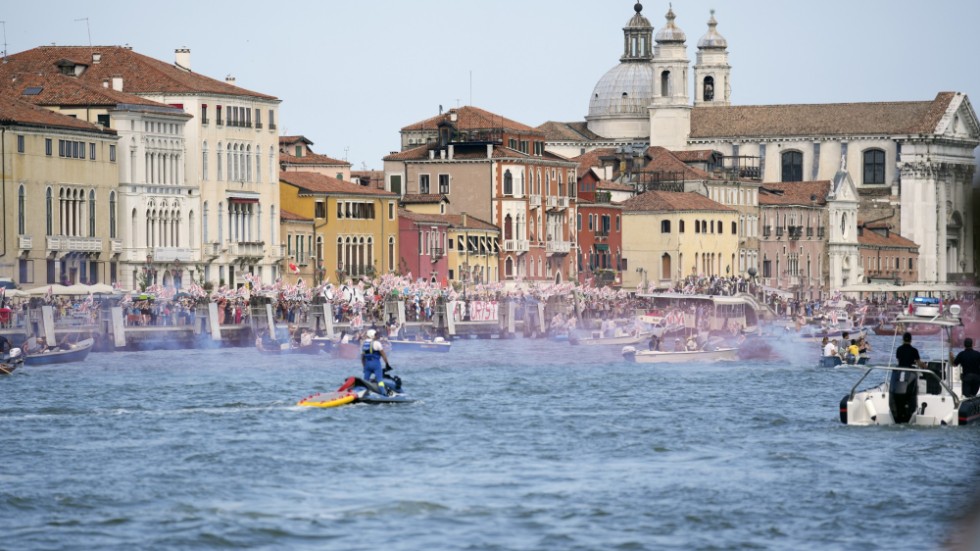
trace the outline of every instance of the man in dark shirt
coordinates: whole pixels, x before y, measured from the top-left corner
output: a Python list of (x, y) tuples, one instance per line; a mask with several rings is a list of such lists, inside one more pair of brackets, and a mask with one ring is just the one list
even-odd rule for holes
[(918, 350), (911, 345), (912, 336), (909, 332), (903, 333), (903, 344), (898, 347), (896, 351), (897, 366), (910, 368), (917, 367), (924, 367), (923, 363), (920, 358)]
[(971, 337), (964, 340), (964, 350), (957, 354), (953, 360), (953, 366), (962, 366), (962, 392), (964, 397), (971, 396), (975, 396), (980, 388), (980, 352), (973, 349), (973, 341)]

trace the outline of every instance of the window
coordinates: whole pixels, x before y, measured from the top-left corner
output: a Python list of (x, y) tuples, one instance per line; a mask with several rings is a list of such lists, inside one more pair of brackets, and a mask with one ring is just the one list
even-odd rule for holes
[(620, 217), (618, 214), (616, 217), (616, 231), (619, 232), (621, 231), (620, 218)]
[(23, 135), (18, 135), (17, 138), (17, 149), (18, 153), (25, 153), (26, 146), (25, 143), (25, 136)]
[(116, 238), (116, 195), (114, 191), (110, 192), (109, 201), (109, 226), (110, 238)]
[(26, 219), (25, 221), (26, 205), (26, 193), (25, 188), (22, 184), (18, 189), (18, 233), (22, 235), (25, 233)]
[(390, 220), (394, 220), (395, 216), (395, 202), (389, 200), (388, 205), (388, 219)]
[(871, 149), (863, 153), (864, 179), (863, 184), (885, 184), (885, 152), (879, 149)]
[(577, 230), (580, 231), (582, 230), (582, 214), (578, 212), (577, 217)]
[(201, 121), (202, 125), (207, 125), (209, 121), (208, 120), (208, 107), (206, 104), (202, 104), (201, 107)]
[(765, 278), (769, 278), (772, 277), (772, 264), (770, 260), (764, 258), (763, 263), (763, 272), (762, 276)]
[(680, 220), (679, 223), (679, 233), (684, 233), (685, 231), (685, 224), (684, 220)]
[(34, 260), (24, 259), (19, 259), (19, 281), (21, 284), (26, 283), (34, 283)]
[(268, 112), (269, 128), (273, 130), (276, 129), (275, 118), (275, 111), (269, 108)]
[(671, 233), (671, 224), (669, 220), (663, 220), (661, 223), (661, 233)]
[(295, 145), (295, 156), (298, 157), (302, 157), (303, 152), (303, 148), (301, 145), (297, 145), (296, 147)]
[(90, 189), (89, 198), (89, 236), (96, 236), (96, 210), (95, 191)]
[(326, 218), (326, 212), (325, 203), (322, 201), (315, 201), (315, 218), (319, 218), (321, 219)]
[(223, 124), (222, 119), (222, 106), (218, 105), (215, 107), (216, 117), (216, 123), (217, 125), (221, 125)]
[(513, 177), (510, 171), (506, 170), (504, 174), (504, 182), (503, 191), (504, 195), (513, 195)]
[(391, 175), (389, 183), (389, 191), (396, 194), (401, 195), (401, 174)]
[(802, 175), (803, 156), (801, 152), (797, 151), (787, 151), (782, 154), (782, 182), (798, 182), (803, 180)]
[(703, 93), (703, 97), (704, 101), (713, 101), (714, 97), (714, 81), (713, 77), (709, 76), (704, 79)]
[(448, 195), (450, 192), (450, 178), (448, 174), (439, 174), (439, 193), (443, 195)]
[(419, 174), (419, 194), (430, 194), (430, 182), (428, 174)]
[(261, 111), (258, 107), (254, 109), (255, 119), (255, 128), (257, 129), (261, 129), (262, 127), (261, 116)]
[(733, 221), (731, 223), (731, 227), (732, 235), (736, 235), (738, 232), (738, 226), (737, 222)]
[(52, 140), (53, 139), (47, 138), (45, 140), (45, 154), (48, 156), (52, 156), (53, 145)]
[(90, 143), (89, 146), (89, 159), (91, 160), (95, 160), (96, 158), (96, 144), (94, 143)]
[(116, 146), (114, 145), (109, 145), (109, 158), (110, 162), (116, 162)]

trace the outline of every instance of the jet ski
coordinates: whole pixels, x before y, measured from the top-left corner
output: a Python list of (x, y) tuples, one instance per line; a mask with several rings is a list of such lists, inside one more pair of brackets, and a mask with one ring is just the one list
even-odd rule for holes
[(383, 390), (372, 380), (367, 380), (354, 376), (348, 377), (344, 383), (336, 391), (325, 393), (318, 393), (304, 398), (297, 403), (298, 406), (308, 407), (329, 408), (358, 402), (372, 404), (411, 402), (415, 400), (404, 393), (400, 377), (389, 374), (392, 368), (386, 367), (384, 371), (384, 380), (385, 386)]

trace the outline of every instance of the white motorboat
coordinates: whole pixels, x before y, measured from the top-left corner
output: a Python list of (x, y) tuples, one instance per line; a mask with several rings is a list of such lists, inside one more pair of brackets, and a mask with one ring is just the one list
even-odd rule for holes
[(720, 348), (712, 350), (661, 351), (657, 350), (639, 350), (632, 346), (627, 346), (622, 349), (622, 355), (626, 360), (638, 363), (701, 363), (737, 359), (738, 348)]
[[(980, 396), (962, 396), (961, 368), (950, 363), (948, 344), (954, 329), (963, 326), (959, 317), (959, 306), (955, 305), (946, 313), (935, 314), (929, 309), (916, 310), (912, 315), (903, 314), (896, 317), (895, 324), (924, 324), (940, 326), (941, 351), (940, 358), (928, 361), (926, 368), (894, 366), (890, 361), (888, 365), (868, 365), (864, 373), (840, 402), (840, 419), (842, 423), (859, 426), (906, 424), (920, 426), (959, 425), (974, 424), (980, 420)], [(872, 373), (885, 374), (885, 380), (878, 385), (862, 390), (857, 389)], [(896, 344), (901, 334), (896, 333)]]
[(569, 342), (574, 345), (594, 346), (605, 345), (616, 345), (621, 346), (638, 344), (650, 338), (651, 334), (646, 332), (622, 334), (607, 337), (602, 335), (599, 331), (593, 331), (589, 337), (583, 338), (574, 336), (569, 338)]

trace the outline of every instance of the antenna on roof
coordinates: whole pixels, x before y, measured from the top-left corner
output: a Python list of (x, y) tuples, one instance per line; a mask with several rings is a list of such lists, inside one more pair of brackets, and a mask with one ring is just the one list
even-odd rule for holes
[(473, 101), (472, 97), (473, 93), (472, 74), (472, 70), (470, 70), (469, 73), (469, 105), (473, 107)]
[(92, 46), (91, 35), (90, 30), (89, 19), (90, 18), (86, 17), (84, 18), (80, 18), (73, 20), (76, 22), (85, 21), (87, 30), (88, 38), (88, 44), (90, 48)]
[(3, 63), (7, 63), (7, 51), (6, 32), (5, 21), (0, 21), (0, 25), (2, 25), (3, 29), (3, 49), (0, 53), (3, 59)]

